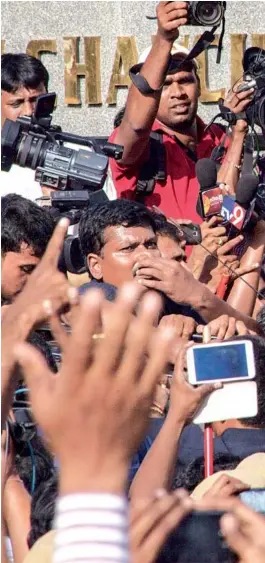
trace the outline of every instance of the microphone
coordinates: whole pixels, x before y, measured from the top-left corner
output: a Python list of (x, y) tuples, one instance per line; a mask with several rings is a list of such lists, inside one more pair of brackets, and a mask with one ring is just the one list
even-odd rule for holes
[(222, 191), (217, 182), (217, 167), (215, 162), (209, 158), (204, 158), (197, 161), (195, 169), (197, 178), (200, 185), (200, 190), (196, 209), (198, 214), (204, 219), (220, 213), (223, 201), (223, 196)]
[(257, 177), (247, 174), (240, 178), (236, 190), (236, 198), (229, 196), (224, 196), (221, 210), (221, 214), (227, 222), (228, 222), (239, 231), (243, 230), (248, 224), (253, 214), (255, 203), (254, 197), (256, 193), (259, 181)]

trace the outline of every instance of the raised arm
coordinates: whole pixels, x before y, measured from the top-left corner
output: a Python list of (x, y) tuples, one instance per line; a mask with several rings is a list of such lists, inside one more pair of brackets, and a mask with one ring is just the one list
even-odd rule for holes
[(137, 162), (147, 146), (153, 123), (156, 117), (161, 97), (162, 89), (168, 66), (172, 46), (179, 34), (179, 27), (187, 23), (187, 2), (160, 2), (157, 8), (158, 28), (153, 44), (152, 48), (140, 72), (154, 91), (154, 92), (144, 96), (132, 83), (129, 93), (124, 117), (115, 137), (115, 142), (124, 146), (124, 152), (120, 163), (126, 165)]
[[(259, 289), (260, 270), (265, 248), (265, 221), (259, 221), (254, 230), (252, 239), (246, 251), (241, 260), (240, 265), (242, 267), (247, 267), (255, 262), (260, 264), (260, 267), (254, 271), (243, 276), (243, 278), (257, 290)], [(252, 316), (254, 310), (256, 299), (256, 293), (241, 280), (239, 277), (234, 283), (226, 303), (245, 314)]]
[(137, 498), (150, 498), (154, 495), (155, 491), (160, 489), (171, 490), (177, 458), (179, 441), (183, 429), (188, 420), (192, 419), (202, 400), (210, 393), (217, 388), (214, 384), (201, 386), (196, 389), (187, 383), (183, 371), (187, 346), (184, 346), (178, 357), (176, 364), (175, 372), (171, 387), (169, 412), (161, 430), (145, 457), (134, 479), (130, 489), (130, 495), (133, 502)]

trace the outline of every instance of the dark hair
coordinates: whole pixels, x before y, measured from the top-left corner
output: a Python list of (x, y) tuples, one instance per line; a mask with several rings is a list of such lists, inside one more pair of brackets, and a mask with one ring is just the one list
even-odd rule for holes
[(2, 254), (9, 252), (20, 252), (21, 246), (23, 242), (32, 247), (36, 257), (42, 257), (53, 232), (55, 224), (53, 219), (49, 211), (40, 207), (35, 203), (27, 199), (15, 194), (9, 194), (1, 198), (1, 215), (2, 225), (1, 236)]
[(180, 242), (181, 239), (178, 233), (177, 228), (173, 225), (167, 222), (166, 218), (164, 216), (154, 212), (152, 214), (155, 222), (155, 226), (156, 234), (158, 234), (162, 236), (166, 236), (175, 241), (176, 242)]
[(252, 342), (253, 346), (255, 363), (256, 371), (256, 376), (255, 380), (257, 384), (258, 406), (258, 412), (256, 416), (242, 419), (241, 422), (244, 426), (250, 426), (260, 428), (265, 428), (265, 339), (261, 337), (252, 335), (248, 335), (244, 336), (237, 336), (229, 341), (234, 341), (247, 340)]
[[(178, 472), (174, 479), (172, 489), (185, 488), (190, 493), (196, 488), (198, 484), (204, 480), (204, 456), (199, 457), (191, 462), (182, 470)], [(218, 454), (214, 456), (214, 473), (224, 470), (228, 470), (235, 469), (241, 460), (240, 458), (227, 453), (228, 454)]]
[(257, 322), (261, 330), (264, 334), (265, 336), (265, 305), (263, 305), (263, 306), (258, 313), (257, 318)]
[(16, 54), (10, 53), (6, 53), (1, 56), (1, 89), (10, 93), (15, 93), (20, 87), (24, 87), (27, 89), (36, 89), (43, 83), (47, 91), (48, 87), (49, 75), (47, 70), (39, 59), (23, 53)]
[(121, 225), (127, 227), (150, 227), (155, 231), (155, 224), (152, 213), (143, 205), (137, 202), (122, 199), (107, 202), (103, 204), (98, 204), (88, 207), (83, 213), (79, 225), (79, 236), (82, 252), (85, 258), (90, 252), (99, 255), (105, 243), (105, 231), (108, 227)]
[(54, 475), (47, 481), (43, 481), (36, 490), (32, 498), (30, 519), (31, 523), (31, 528), (28, 537), (28, 545), (30, 549), (39, 538), (47, 533), (52, 529), (55, 512), (55, 505), (58, 492), (58, 479), (56, 475)]

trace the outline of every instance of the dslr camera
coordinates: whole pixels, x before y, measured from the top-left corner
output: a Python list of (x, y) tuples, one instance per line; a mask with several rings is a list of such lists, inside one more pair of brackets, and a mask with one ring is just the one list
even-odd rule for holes
[(192, 1), (188, 3), (188, 20), (187, 25), (198, 26), (219, 26), (222, 21), (224, 17), (226, 6), (226, 2), (220, 1)]

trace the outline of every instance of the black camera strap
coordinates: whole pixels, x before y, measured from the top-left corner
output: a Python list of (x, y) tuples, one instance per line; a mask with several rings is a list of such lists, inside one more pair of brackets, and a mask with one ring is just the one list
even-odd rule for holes
[[(165, 76), (179, 71), (186, 65), (191, 62), (203, 52), (207, 49), (210, 44), (215, 40), (215, 32), (219, 26), (214, 26), (211, 31), (207, 30), (202, 34), (189, 53), (181, 60), (174, 60), (172, 56), (170, 56), (168, 67), (165, 73)], [(163, 83), (160, 88), (154, 89), (151, 87), (145, 77), (140, 74), (140, 70), (142, 69), (144, 63), (139, 63), (134, 65), (133, 65), (129, 71), (129, 75), (131, 80), (138, 90), (144, 95), (150, 95), (161, 91), (163, 87)], [(225, 29), (225, 18), (223, 15), (223, 25), (218, 46), (217, 63), (220, 62), (223, 38)]]

